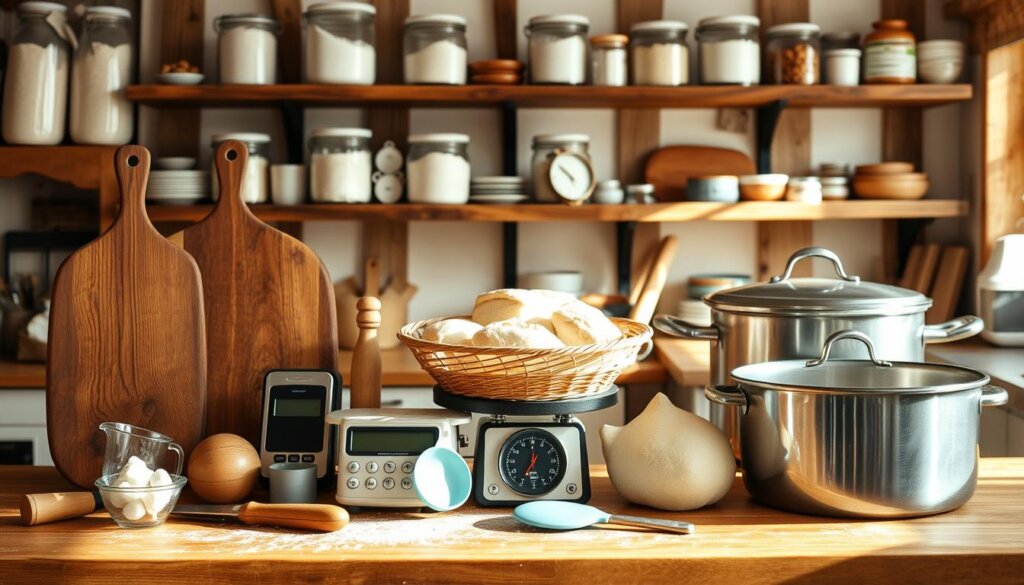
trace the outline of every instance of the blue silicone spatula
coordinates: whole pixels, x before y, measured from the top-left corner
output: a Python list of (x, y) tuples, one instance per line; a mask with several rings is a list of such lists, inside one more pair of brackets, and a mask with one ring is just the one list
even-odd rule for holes
[(514, 508), (513, 515), (518, 521), (531, 526), (554, 530), (572, 530), (586, 527), (596, 524), (613, 524), (647, 528), (673, 533), (690, 534), (695, 532), (695, 526), (689, 522), (654, 519), (642, 517), (610, 514), (592, 506), (570, 502), (554, 501), (533, 501)]

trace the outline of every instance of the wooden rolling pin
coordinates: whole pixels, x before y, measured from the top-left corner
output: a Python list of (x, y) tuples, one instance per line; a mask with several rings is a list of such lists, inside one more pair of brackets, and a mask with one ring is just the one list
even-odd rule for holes
[[(216, 520), (226, 518), (234, 518), (246, 524), (271, 526), (329, 532), (344, 528), (349, 522), (349, 515), (342, 507), (326, 504), (266, 504), (251, 502), (240, 505), (177, 505), (170, 515), (196, 518), (202, 520)], [(99, 493), (91, 492), (29, 494), (24, 496), (21, 505), (21, 520), (24, 525), (31, 526), (77, 518), (105, 508)]]

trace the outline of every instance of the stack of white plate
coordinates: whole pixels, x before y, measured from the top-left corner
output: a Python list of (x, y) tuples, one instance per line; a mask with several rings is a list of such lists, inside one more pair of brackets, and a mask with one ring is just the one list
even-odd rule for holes
[(710, 307), (700, 300), (692, 299), (684, 299), (679, 301), (677, 316), (682, 319), (694, 325), (703, 326), (709, 326), (712, 324), (711, 311)]
[(526, 179), (516, 176), (496, 176), (492, 177), (476, 177), (471, 179), (469, 202), (476, 203), (509, 204), (522, 202), (528, 199)]
[(211, 186), (209, 171), (191, 170), (156, 170), (150, 172), (146, 197), (148, 202), (172, 204), (191, 204), (208, 197)]

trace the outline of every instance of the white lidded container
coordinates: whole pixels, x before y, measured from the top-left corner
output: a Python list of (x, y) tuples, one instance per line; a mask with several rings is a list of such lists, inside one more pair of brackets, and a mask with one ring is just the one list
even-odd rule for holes
[(589, 160), (589, 152), (590, 136), (585, 134), (547, 134), (533, 136), (532, 147), (533, 151), (531, 169), (534, 201), (548, 203), (556, 203), (562, 200), (553, 189), (549, 177), (549, 167), (556, 151), (561, 151), (577, 153)]
[(986, 325), (980, 336), (994, 344), (1004, 346), (1024, 346), (1024, 234), (1011, 234), (998, 238), (995, 242), (988, 262), (977, 278), (977, 303), (979, 314)]
[(311, 199), (315, 202), (358, 203), (369, 203), (371, 198), (372, 155), (369, 143), (372, 136), (372, 130), (360, 128), (322, 128), (313, 131), (309, 140), (310, 158)]
[(131, 39), (131, 12), (121, 7), (95, 6), (86, 9), (82, 34), (74, 58), (71, 87), (70, 134), (73, 141), (79, 144), (113, 145), (126, 144), (131, 140), (134, 128), (132, 103), (125, 97), (125, 90), (131, 81), (134, 60)]
[(686, 42), (688, 27), (685, 22), (668, 20), (639, 22), (630, 28), (630, 46), (632, 57), (632, 85), (669, 86), (678, 86), (687, 84), (689, 80), (689, 52)]
[(407, 161), (408, 201), (415, 203), (450, 204), (463, 204), (468, 202), (470, 186), (470, 164), (468, 154), (469, 135), (454, 133), (413, 134), (408, 138), (409, 150)]
[(759, 37), (760, 20), (756, 16), (737, 15), (707, 18), (700, 21), (697, 28), (696, 37), (698, 41), (699, 65), (698, 70), (701, 84), (718, 84), (755, 85), (760, 83), (761, 75), (761, 63)]
[(616, 34), (607, 34), (590, 37), (591, 51), (591, 78), (594, 86), (625, 86), (628, 82), (628, 64), (627, 47), (629, 39), (626, 35)]
[(578, 85), (585, 84), (587, 79), (587, 35), (589, 28), (589, 18), (579, 15), (563, 14), (538, 16), (531, 18), (525, 30), (528, 41), (529, 65), (529, 81), (534, 84), (557, 84)]
[[(211, 145), (215, 153), (220, 143), (230, 140), (237, 140), (242, 142), (246, 145), (248, 152), (248, 159), (240, 190), (243, 201), (248, 204), (266, 203), (269, 199), (269, 153), (271, 137), (267, 134), (261, 133), (222, 133), (211, 136)], [(219, 184), (215, 166), (211, 164), (212, 198), (216, 201), (219, 196)]]
[(62, 141), (65, 129), (65, 113), (67, 104), (70, 44), (69, 40), (71, 33), (65, 23), (66, 7), (56, 2), (21, 2), (17, 9), (18, 25), (10, 45), (4, 82), (3, 103), (3, 139), (10, 144), (33, 145), (56, 145)]
[(311, 5), (303, 15), (303, 22), (305, 30), (304, 72), (306, 81), (310, 83), (370, 85), (374, 83), (376, 70), (375, 33), (376, 9), (373, 5), (361, 2), (325, 2)]
[(218, 33), (218, 63), (220, 84), (255, 84), (262, 85), (276, 83), (277, 34), (280, 30), (280, 25), (273, 17), (256, 14), (232, 14), (218, 17), (214, 22), (215, 29)]
[(406, 84), (433, 84), (462, 85), (466, 83), (467, 59), (466, 20), (462, 16), (447, 14), (412, 15), (405, 20), (403, 40), (404, 64), (404, 79)]
[(859, 86), (860, 76), (861, 50), (853, 48), (844, 48), (842, 49), (832, 49), (824, 51), (825, 65), (825, 77), (829, 85), (844, 86)]

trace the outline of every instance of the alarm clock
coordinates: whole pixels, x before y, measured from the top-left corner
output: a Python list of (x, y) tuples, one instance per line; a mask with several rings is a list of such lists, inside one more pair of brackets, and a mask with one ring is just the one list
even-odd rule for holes
[(269, 479), (269, 466), (274, 463), (315, 463), (317, 479), (324, 480), (333, 469), (333, 444), (331, 433), (326, 421), (326, 413), (340, 407), (340, 376), (332, 370), (298, 370), (276, 369), (267, 373), (264, 379), (261, 434), (259, 443), (261, 478)]
[(328, 424), (337, 425), (337, 487), (336, 500), (340, 505), (372, 507), (420, 507), (424, 505), (413, 488), (412, 473), (419, 455), (431, 447), (444, 447), (458, 452), (461, 438), (457, 426), (471, 422), (471, 416), (466, 413), (443, 409), (374, 408), (364, 409), (336, 410), (327, 416)]
[(578, 152), (565, 149), (557, 148), (549, 155), (548, 175), (547, 177), (553, 191), (563, 202), (574, 205), (582, 204), (591, 196), (596, 186), (595, 174), (588, 157)]

